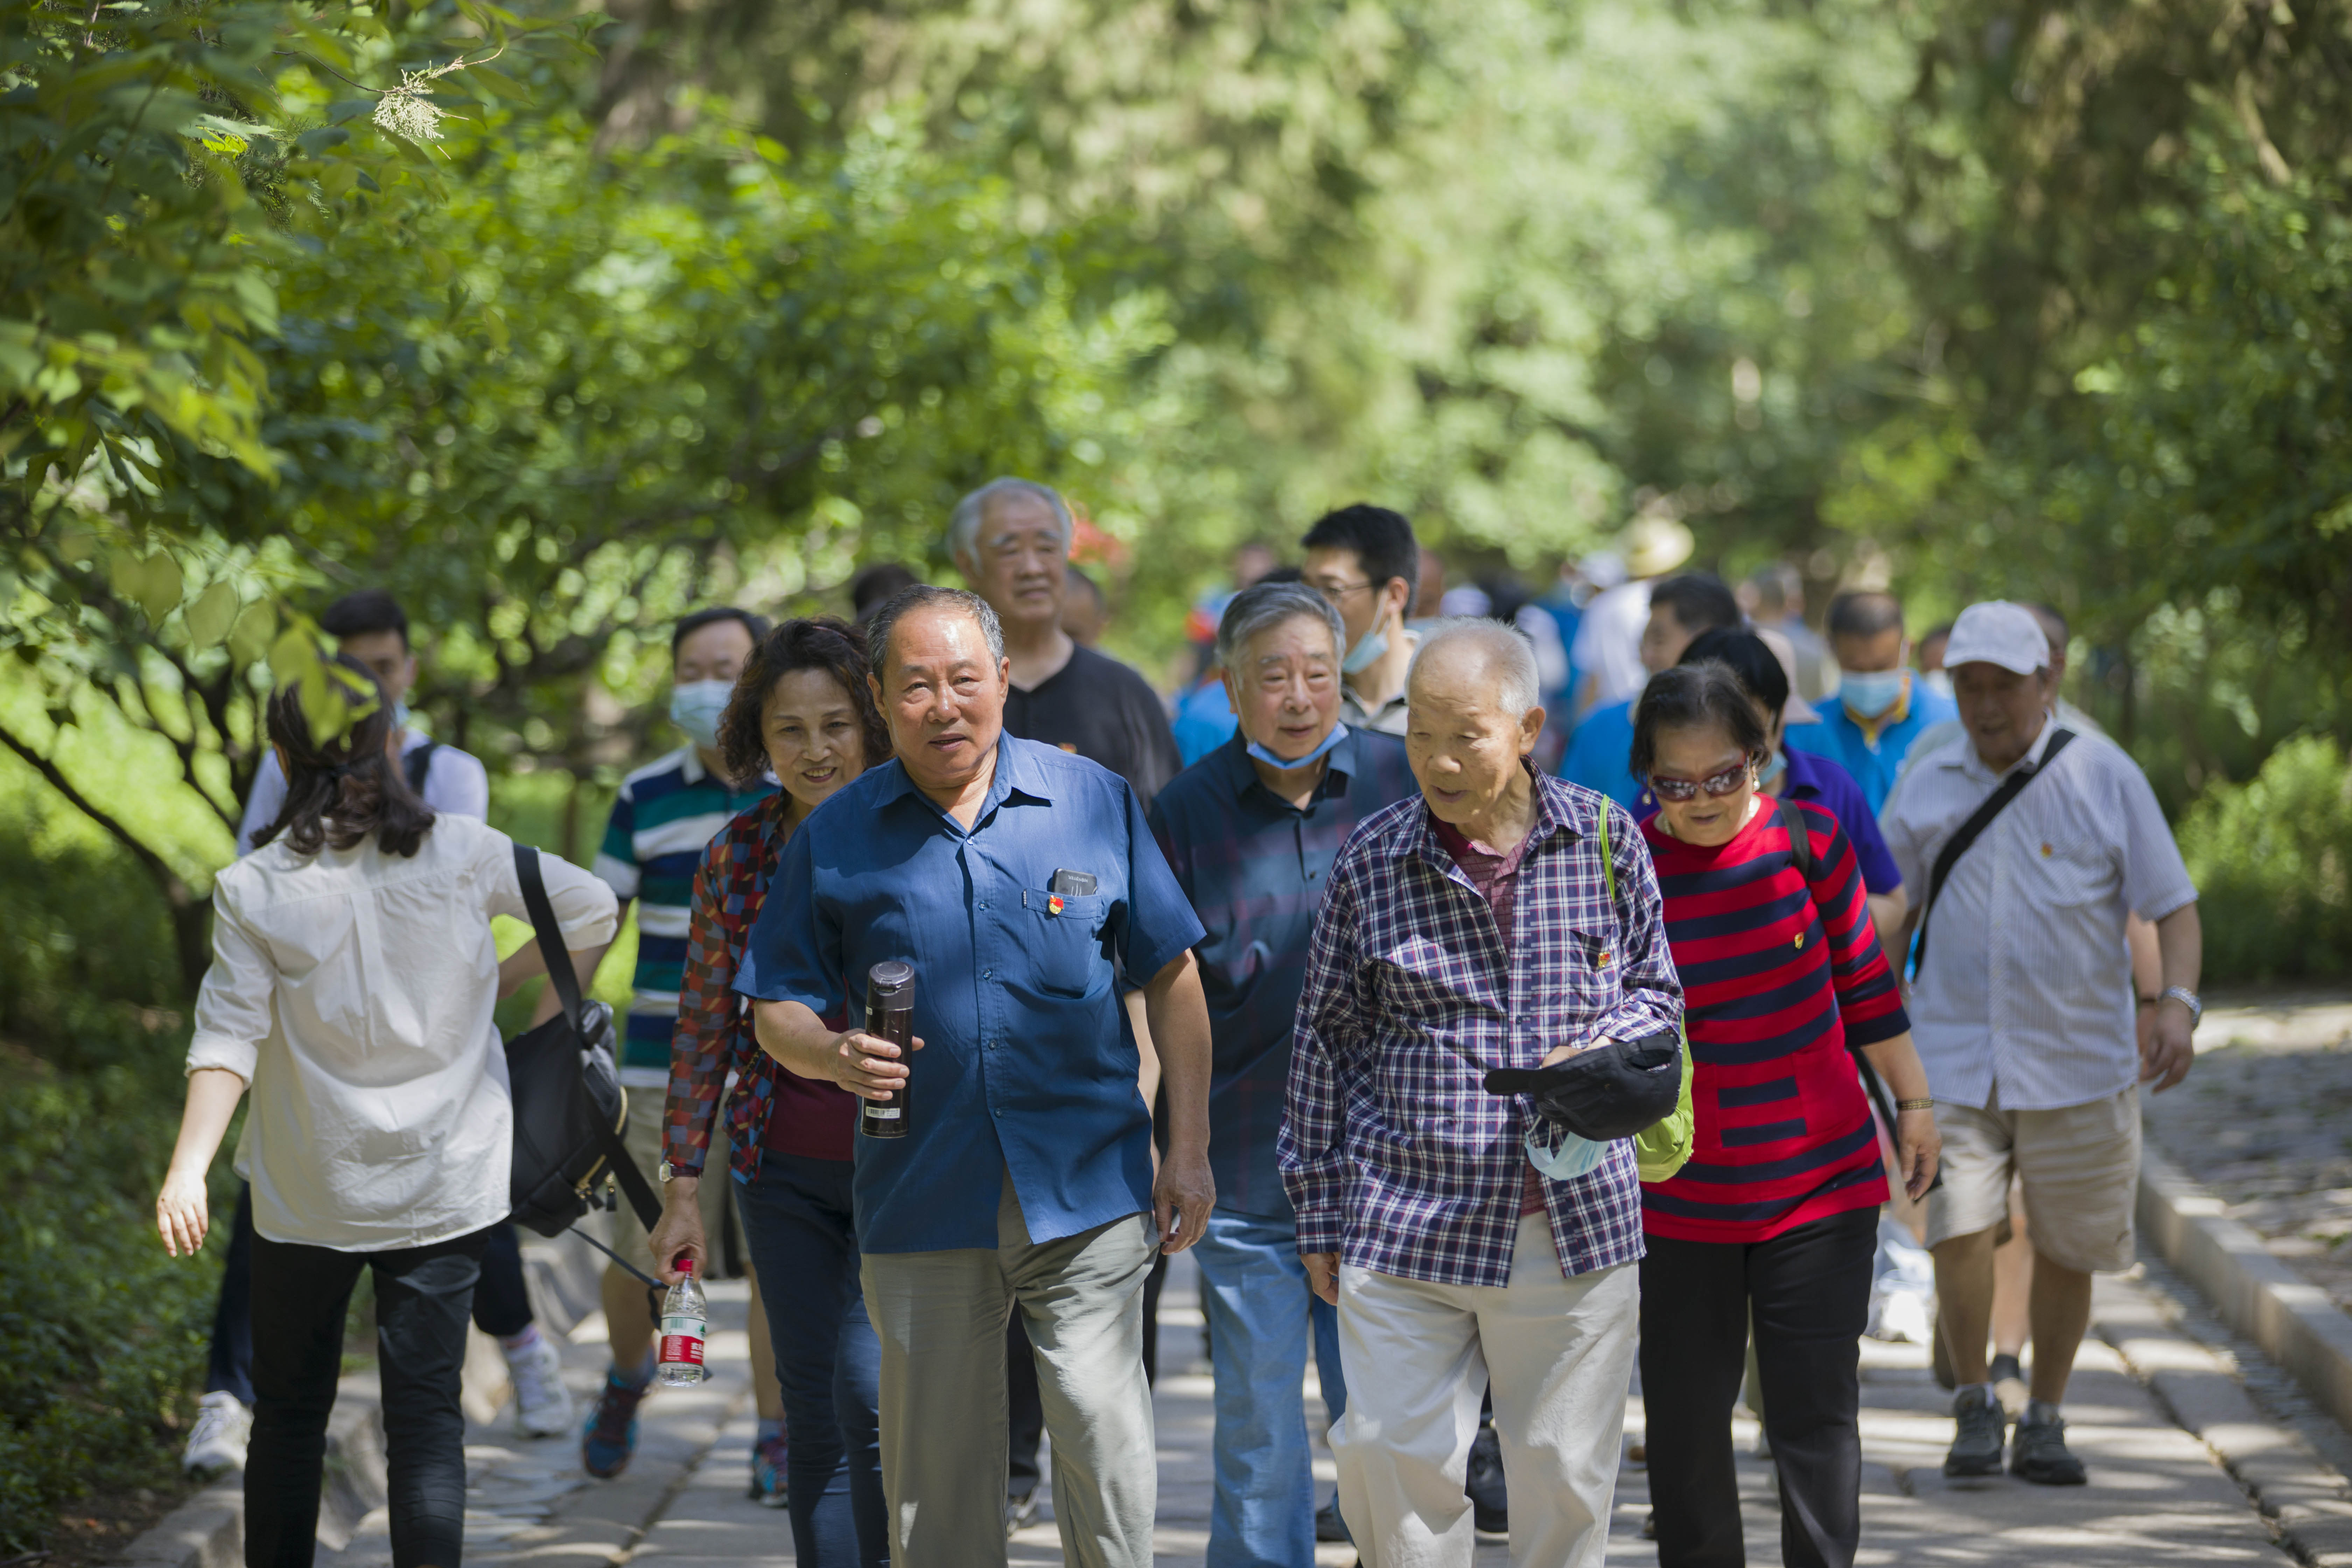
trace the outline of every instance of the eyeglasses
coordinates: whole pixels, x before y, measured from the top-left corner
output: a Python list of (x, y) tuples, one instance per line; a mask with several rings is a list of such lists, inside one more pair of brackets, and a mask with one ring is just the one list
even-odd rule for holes
[(1662, 801), (1683, 803), (1693, 799), (1703, 790), (1711, 797), (1729, 796), (1751, 780), (1753, 770), (1753, 762), (1744, 760), (1732, 767), (1700, 781), (1654, 776), (1646, 781), (1649, 789)]
[(1371, 588), (1376, 585), (1370, 580), (1352, 584), (1308, 581), (1308, 585), (1335, 602), (1349, 594)]

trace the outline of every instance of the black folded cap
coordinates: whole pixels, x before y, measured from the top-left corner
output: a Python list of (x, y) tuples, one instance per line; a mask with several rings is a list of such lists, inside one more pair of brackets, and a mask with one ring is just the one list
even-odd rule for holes
[(1680, 1098), (1681, 1054), (1679, 1034), (1670, 1030), (1583, 1050), (1550, 1066), (1533, 1068), (1498, 1068), (1486, 1071), (1482, 1085), (1490, 1095), (1528, 1094), (1543, 1117), (1588, 1140), (1604, 1142), (1632, 1137), (1675, 1112)]

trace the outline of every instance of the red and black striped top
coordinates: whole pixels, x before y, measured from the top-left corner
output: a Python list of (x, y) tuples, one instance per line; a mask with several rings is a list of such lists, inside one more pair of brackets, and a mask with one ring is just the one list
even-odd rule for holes
[(1832, 815), (1808, 802), (1790, 803), (1809, 828), (1814, 878), (1809, 889), (1773, 803), (1767, 798), (1731, 842), (1709, 848), (1667, 837), (1654, 818), (1643, 824), (1659, 878), (1671, 953), (1685, 991), (1685, 1019), (1694, 1061), (1695, 1148), (1689, 1161), (1671, 1181), (1643, 1189), (1645, 1230), (1675, 1239), (1742, 1243), (1765, 1240), (1812, 1221), (1883, 1203), (1887, 1194), (1872, 1115), (1848, 1048), (1888, 1039), (1909, 1029), (1895, 979), (1873, 931), (1856, 856)]

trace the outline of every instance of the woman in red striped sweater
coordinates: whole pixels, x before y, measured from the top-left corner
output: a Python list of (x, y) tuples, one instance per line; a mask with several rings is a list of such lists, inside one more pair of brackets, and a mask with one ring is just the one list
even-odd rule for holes
[[(1910, 1194), (1920, 1196), (1932, 1180), (1939, 1144), (1927, 1089), (1895, 980), (1873, 931), (1855, 855), (1833, 816), (1808, 803), (1777, 804), (1756, 786), (1768, 754), (1766, 721), (1732, 671), (1712, 661), (1667, 670), (1652, 679), (1636, 709), (1633, 769), (1660, 802), (1643, 830), (1655, 863), (1695, 1064), (1696, 1145), (1688, 1163), (1670, 1181), (1645, 1188), (1641, 1357), (1652, 1492), (1663, 1568), (1735, 1568), (1745, 1562), (1729, 1427), (1752, 1316), (1768, 1436), (1778, 1468), (1782, 1506), (1782, 1561), (1791, 1568), (1849, 1568), (1859, 1541), (1858, 1339), (1865, 1328), (1878, 1208), (1887, 1196), (1872, 1113), (1849, 1049), (1861, 1049), (1898, 1099), (1896, 1137)], [(1801, 823), (1810, 854), (1796, 853), (1790, 825)]]

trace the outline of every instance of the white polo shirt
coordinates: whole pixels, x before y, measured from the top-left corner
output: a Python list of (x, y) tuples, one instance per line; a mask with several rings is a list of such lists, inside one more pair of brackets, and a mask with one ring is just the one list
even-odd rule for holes
[[(2145, 775), (2122, 750), (2100, 735), (2078, 733), (2042, 775), (2033, 779), (1955, 864), (1929, 918), (1927, 954), (1908, 1001), (1914, 1038), (1936, 1099), (1982, 1109), (1997, 1097), (2006, 1110), (2059, 1109), (2110, 1097), (2137, 1081), (2138, 1069), (2130, 961), (2123, 935), (2127, 910), (2153, 922), (2196, 900), (2196, 890)], [(1906, 886), (1926, 893), (1929, 874), (1945, 843), (2001, 782), (1966, 739), (1920, 759), (1900, 780), (1881, 811), (1881, 828)], [(2047, 720), (2020, 766), (2040, 765), (2054, 727)]]

